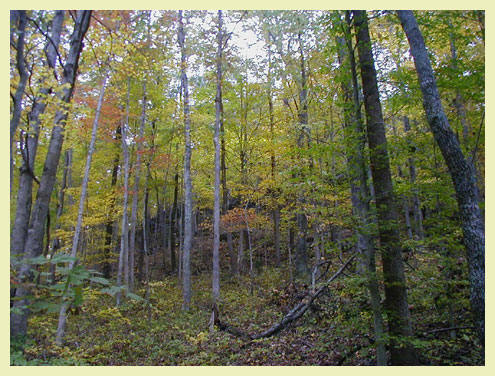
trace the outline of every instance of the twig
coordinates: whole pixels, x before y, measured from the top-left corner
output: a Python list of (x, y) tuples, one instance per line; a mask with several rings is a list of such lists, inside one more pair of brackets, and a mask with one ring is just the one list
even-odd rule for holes
[(484, 111), (482, 117), (478, 130), (477, 139), (476, 141), (475, 148), (474, 148), (470, 159), (471, 163), (473, 163), (475, 159), (479, 143), (480, 133), (481, 135), (481, 130), (483, 126), (485, 116), (485, 112)]
[(461, 327), (457, 327), (441, 328), (432, 330), (424, 332), (423, 335), (432, 334), (443, 332), (456, 330), (471, 329), (476, 329), (476, 327), (472, 326), (459, 326)]
[(219, 320), (219, 312), (217, 307), (213, 304), (212, 311), (212, 316), (215, 324), (219, 329), (227, 332), (237, 337), (252, 340), (269, 337), (278, 333), (295, 321), (304, 315), (304, 314), (311, 305), (315, 299), (319, 297), (328, 286), (332, 282), (343, 273), (344, 269), (352, 262), (356, 255), (352, 255), (340, 269), (331, 277), (315, 292), (313, 294), (309, 293), (306, 294), (305, 298), (284, 316), (281, 321), (263, 332), (252, 335)]
[(54, 48), (55, 52), (56, 53), (60, 64), (63, 69), (64, 67), (64, 63), (63, 65), (62, 59), (60, 55), (57, 47), (51, 38), (48, 34), (44, 32), (35, 20), (29, 17), (27, 17), (27, 20), (31, 21), (45, 38), (47, 38)]

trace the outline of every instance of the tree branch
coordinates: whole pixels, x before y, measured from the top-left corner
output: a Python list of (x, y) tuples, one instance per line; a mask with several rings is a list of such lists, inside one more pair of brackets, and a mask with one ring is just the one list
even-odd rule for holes
[(344, 269), (350, 264), (355, 257), (353, 254), (340, 269), (331, 277), (315, 292), (313, 294), (309, 293), (306, 294), (305, 298), (292, 309), (282, 318), (280, 322), (274, 325), (265, 331), (255, 334), (250, 334), (221, 321), (219, 317), (219, 312), (216, 304), (213, 305), (212, 310), (212, 316), (214, 324), (221, 330), (226, 332), (234, 336), (249, 340), (253, 340), (272, 336), (278, 333), (295, 321), (304, 315), (304, 314), (311, 305), (315, 299), (317, 299), (328, 286), (332, 282), (343, 273)]

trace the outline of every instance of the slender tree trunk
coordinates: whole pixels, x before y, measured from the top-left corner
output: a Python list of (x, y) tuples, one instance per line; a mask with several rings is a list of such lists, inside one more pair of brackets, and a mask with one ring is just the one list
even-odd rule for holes
[[(271, 72), (272, 66), (270, 36), (269, 32), (267, 37), (268, 49), (268, 75), (267, 79), (268, 83), (268, 96), (269, 114), (271, 146), (270, 154), (271, 176), (273, 184), (275, 186), (275, 171), (276, 167), (275, 144), (273, 102), (272, 93), (272, 74)], [(281, 259), (280, 246), (280, 208), (277, 200), (278, 192), (278, 188), (274, 187), (272, 189), (272, 213), (274, 237), (274, 245), (276, 261), (276, 267), (280, 266)]]
[[(414, 147), (408, 139), (409, 151), (410, 155), (408, 159), (409, 172), (409, 176), (410, 182), (412, 186), (413, 200), (413, 208), (415, 228), (415, 233), (419, 240), (423, 240), (424, 238), (423, 215), (421, 209), (421, 202), (419, 196), (418, 188), (416, 184), (416, 170), (415, 161), (413, 155), (414, 151)], [(410, 124), (408, 116), (404, 116), (403, 121), (404, 129), (407, 136), (410, 131)]]
[(20, 121), (22, 110), (22, 100), (27, 82), (28, 78), (28, 73), (25, 64), (24, 50), (25, 42), (25, 30), (27, 21), (26, 12), (25, 10), (15, 10), (11, 12), (11, 20), (13, 20), (11, 27), (17, 26), (16, 60), (16, 64), (19, 75), (19, 80), (13, 99), (13, 104), (12, 115), (10, 121), (10, 189), (12, 192), (13, 174), (13, 146), (15, 134)]
[(131, 292), (134, 288), (134, 261), (136, 249), (136, 235), (137, 217), (139, 198), (139, 187), (141, 171), (141, 163), (142, 145), (144, 133), (144, 129), (146, 120), (146, 104), (147, 100), (146, 89), (146, 83), (143, 83), (142, 114), (141, 112), (139, 135), (138, 134), (139, 140), (137, 143), (136, 162), (134, 182), (133, 195), (131, 218), (130, 240), (129, 249), (129, 288)]
[[(25, 258), (38, 257), (42, 252), (45, 222), (49, 208), (50, 199), (54, 185), (63, 142), (63, 132), (68, 113), (68, 104), (71, 100), (76, 79), (79, 59), (83, 44), (84, 36), (89, 26), (91, 11), (78, 11), (73, 32), (70, 38), (70, 47), (64, 67), (62, 83), (64, 88), (58, 96), (62, 103), (62, 108), (57, 111), (55, 115), (53, 128), (37, 195), (31, 218), (24, 250)], [(29, 304), (27, 297), (30, 293), (26, 287), (16, 289), (16, 295), (18, 299), (13, 306), (19, 308), (21, 312), (11, 314), (11, 337), (25, 336), (27, 328), (28, 311), (25, 307)], [(32, 266), (28, 263), (23, 263), (20, 268), (18, 276), (20, 281), (24, 282), (31, 277)]]
[[(410, 210), (409, 199), (408, 195), (400, 195), (400, 198), (402, 202), (402, 206), (404, 213), (404, 217), (406, 229), (406, 231), (408, 239), (413, 239), (412, 224), (411, 225)], [(398, 174), (399, 178), (404, 179), (405, 179), (405, 175), (404, 174), (401, 166), (399, 164), (398, 169)]]
[[(470, 149), (469, 140), (469, 135), (471, 130), (471, 126), (468, 121), (465, 106), (464, 99), (459, 89), (456, 87), (455, 94), (454, 105), (456, 109), (457, 115), (461, 124), (462, 128), (462, 140), (466, 151), (468, 154)], [(449, 20), (448, 25), (450, 30), (449, 34), (449, 38), (451, 55), (451, 65), (455, 73), (457, 74), (458, 65), (457, 62), (457, 51), (455, 43), (455, 38), (452, 29), (454, 28)]]
[[(121, 143), (123, 152), (124, 184), (124, 191), (122, 208), (123, 208), (121, 228), (121, 236), (117, 278), (117, 286), (122, 287), (123, 282), (127, 288), (127, 279), (124, 274), (126, 269), (125, 265), (128, 261), (129, 238), (128, 235), (128, 202), (129, 180), (129, 154), (127, 142), (127, 131), (129, 127), (130, 83), (130, 76), (127, 83), (126, 114), (124, 123), (121, 128), (122, 133), (121, 138)], [(119, 306), (121, 302), (121, 292), (116, 293), (116, 305)]]
[[(82, 184), (76, 226), (73, 238), (71, 255), (72, 259), (76, 257), (82, 228), (83, 217), (89, 179), (92, 157), (94, 152), (100, 115), (108, 76), (106, 72), (101, 82), (100, 93), (94, 119), (90, 143), (87, 155), (86, 164)], [(71, 302), (64, 302), (61, 307), (59, 315), (58, 325), (55, 343), (61, 346), (64, 336), (67, 317), (66, 312)], [(69, 262), (69, 271), (72, 270), (76, 263), (76, 259)]]
[(237, 263), (237, 270), (239, 275), (243, 269), (244, 257), (244, 253), (245, 247), (244, 243), (245, 235), (244, 237), (245, 230), (240, 230), (239, 233), (239, 242), (238, 246)]
[[(72, 159), (72, 149), (67, 149), (65, 152), (65, 163), (61, 185), (58, 194), (58, 198), (56, 216), (56, 223), (55, 230), (61, 229), (60, 219), (62, 215), (64, 210), (65, 192), (66, 188), (71, 187), (72, 183), (71, 179)], [(57, 253), (61, 246), (61, 242), (59, 238), (55, 237), (52, 242), (52, 246), (51, 259)], [(51, 282), (53, 285), (55, 282), (56, 264), (50, 264)]]
[(221, 164), (220, 157), (221, 152), (220, 137), (222, 98), (222, 58), (223, 42), (222, 19), (222, 11), (218, 9), (218, 20), (216, 70), (216, 87), (215, 110), (216, 114), (215, 119), (214, 142), (215, 152), (215, 160), (214, 173), (215, 177), (214, 186), (214, 197), (213, 230), (214, 234), (213, 245), (212, 287), (213, 304), (217, 302), (220, 296), (220, 263), (219, 258), (220, 236), (220, 174)]
[(485, 243), (484, 220), (479, 207), (479, 194), (476, 182), (475, 172), (472, 164), (465, 159), (458, 141), (449, 124), (443, 109), (435, 78), (422, 35), (412, 11), (396, 11), (409, 42), (423, 96), (423, 104), (430, 128), (446, 162), (455, 188), (462, 226), (467, 256), (469, 272), (471, 307), (480, 342), (484, 345), (485, 309)]
[(407, 299), (406, 283), (401, 252), (398, 222), (398, 214), (393, 189), (384, 123), (379, 95), (368, 27), (366, 11), (353, 11), (357, 38), (359, 59), (365, 104), (372, 176), (375, 190), (379, 232), (385, 289), (385, 306), (387, 311), (388, 323), (390, 335), (394, 338), (391, 342), (391, 365), (415, 365), (419, 363), (418, 354), (410, 343), (398, 343), (396, 338), (407, 339), (413, 336)]
[[(113, 161), (113, 165), (111, 183), (111, 187), (112, 191), (111, 202), (110, 218), (105, 226), (105, 238), (104, 255), (105, 259), (103, 265), (103, 277), (109, 279), (111, 275), (111, 265), (110, 261), (114, 227), (114, 219), (115, 193), (113, 190), (117, 182), (118, 173), (119, 167), (120, 153), (117, 151)], [(122, 134), (121, 126), (118, 124), (116, 131), (114, 139), (119, 142), (121, 142)]]
[[(299, 192), (297, 199), (298, 205), (299, 207), (296, 214), (297, 233), (296, 252), (295, 256), (296, 278), (308, 281), (310, 274), (307, 257), (307, 245), (306, 241), (308, 224), (306, 215), (303, 208), (305, 201), (304, 196)], [(298, 118), (301, 129), (297, 141), (297, 147), (301, 149), (304, 148), (305, 133), (309, 131), (307, 126), (308, 121), (307, 91), (305, 62), (302, 45), (301, 37), (301, 33), (298, 34), (300, 57), (301, 88), (299, 94), (300, 103), (299, 107)], [(303, 179), (302, 173), (301, 171), (299, 178)]]
[(184, 167), (184, 211), (183, 215), (184, 219), (184, 237), (182, 261), (183, 276), (182, 290), (183, 288), (183, 309), (187, 311), (189, 310), (191, 298), (191, 283), (190, 256), (192, 245), (192, 207), (192, 185), (190, 172), (191, 164), (191, 154), (192, 150), (191, 146), (190, 125), (190, 114), (189, 99), (188, 80), (186, 72), (186, 68), (187, 60), (185, 44), (185, 34), (182, 15), (182, 11), (179, 11), (179, 21), (178, 36), (179, 46), (181, 50), (181, 85), (183, 93), (184, 128), (185, 144)]
[(170, 219), (171, 217), (170, 226), (170, 254), (171, 268), (172, 272), (176, 270), (176, 252), (175, 247), (176, 249), (177, 217), (177, 211), (178, 211), (177, 207), (178, 199), (179, 177), (177, 169), (174, 178), (174, 193), (173, 204)]
[(142, 230), (143, 232), (143, 249), (139, 253), (139, 258), (145, 260), (146, 276), (147, 285), (148, 285), (150, 272), (149, 269), (149, 258), (152, 252), (151, 247), (149, 233), (150, 235), (149, 220), (149, 179), (150, 175), (149, 164), (147, 167), (147, 172), (145, 180), (145, 190), (143, 210)]

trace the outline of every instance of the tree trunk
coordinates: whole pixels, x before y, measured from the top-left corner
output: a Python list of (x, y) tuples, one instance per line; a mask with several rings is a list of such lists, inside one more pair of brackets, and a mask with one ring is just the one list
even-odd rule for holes
[(221, 120), (222, 97), (222, 58), (223, 42), (222, 19), (222, 11), (218, 9), (218, 30), (217, 34), (216, 79), (215, 118), (214, 140), (215, 156), (214, 176), (215, 174), (214, 189), (213, 230), (214, 234), (213, 245), (212, 287), (213, 304), (217, 302), (220, 296), (220, 265), (219, 258), (220, 236), (220, 176), (221, 160), (220, 162), (221, 147), (219, 138), (222, 119)]
[[(398, 222), (398, 214), (393, 189), (384, 123), (379, 95), (368, 27), (366, 11), (353, 11), (362, 81), (366, 113), (372, 177), (375, 190), (379, 233), (385, 288), (385, 305), (387, 312), (389, 331), (392, 337), (408, 340), (412, 335), (412, 330), (407, 299), (406, 283), (401, 252)], [(417, 353), (411, 343), (399, 344), (396, 339), (391, 341), (391, 365), (415, 365), (419, 362)]]
[(144, 81), (143, 86), (142, 111), (141, 115), (137, 146), (136, 159), (136, 166), (134, 180), (133, 196), (131, 216), (130, 242), (129, 249), (129, 288), (131, 292), (134, 288), (134, 260), (136, 249), (136, 237), (137, 215), (139, 199), (139, 187), (141, 171), (141, 161), (142, 147), (146, 117), (146, 104), (147, 100), (146, 91), (146, 84)]
[[(55, 231), (61, 228), (60, 218), (61, 218), (64, 209), (65, 193), (65, 189), (72, 186), (71, 172), (72, 164), (72, 149), (67, 149), (65, 152), (65, 164), (63, 174), (62, 181), (58, 195), (58, 199), (56, 215), (56, 221)], [(55, 237), (52, 242), (52, 247), (51, 258), (57, 253), (61, 246), (61, 242), (59, 238)], [(50, 264), (51, 282), (53, 285), (55, 282), (55, 278), (56, 264)]]
[[(121, 227), (121, 236), (117, 278), (117, 286), (122, 288), (123, 280), (126, 287), (127, 285), (127, 279), (124, 274), (126, 269), (125, 265), (128, 261), (129, 238), (128, 235), (128, 202), (129, 180), (129, 154), (127, 142), (127, 131), (129, 127), (130, 83), (130, 76), (127, 83), (126, 114), (124, 123), (121, 128), (122, 133), (121, 142), (123, 152), (124, 184), (124, 191), (122, 208), (123, 208)], [(121, 292), (116, 293), (116, 305), (119, 306), (121, 302)]]
[[(95, 114), (92, 131), (90, 144), (88, 150), (85, 169), (82, 184), (76, 225), (73, 238), (72, 245), (71, 257), (76, 258), (81, 233), (85, 203), (87, 194), (92, 157), (94, 152), (100, 115), (107, 81), (107, 73), (105, 73), (101, 84), (100, 93)], [(61, 345), (64, 337), (67, 317), (66, 312), (71, 302), (64, 302), (61, 307), (59, 315), (58, 326), (56, 334), (56, 344)], [(69, 271), (72, 270), (77, 261), (73, 260), (69, 262)]]
[[(91, 11), (78, 11), (73, 32), (70, 38), (70, 49), (64, 66), (62, 84), (64, 88), (58, 95), (63, 107), (56, 112), (54, 120), (54, 125), (51, 136), (36, 200), (31, 217), (30, 224), (24, 249), (24, 254), (26, 258), (38, 257), (42, 252), (45, 222), (49, 208), (50, 199), (53, 189), (63, 142), (63, 132), (68, 113), (68, 104), (71, 100), (76, 79), (79, 59), (83, 44), (84, 36), (89, 26)], [(20, 308), (21, 312), (11, 314), (11, 336), (25, 336), (27, 329), (28, 309)], [(27, 297), (30, 293), (26, 287), (16, 289), (16, 296), (18, 300), (14, 303), (14, 307), (26, 307), (29, 303)], [(20, 281), (23, 282), (31, 277), (32, 266), (28, 263), (23, 263), (20, 268), (18, 276)]]
[[(299, 192), (297, 199), (298, 205), (299, 207), (296, 214), (297, 235), (295, 261), (295, 274), (296, 278), (308, 282), (310, 274), (307, 257), (307, 245), (306, 241), (308, 225), (306, 215), (303, 208), (305, 201), (303, 194)], [(308, 122), (307, 90), (306, 79), (305, 61), (303, 51), (301, 37), (301, 33), (298, 34), (300, 57), (301, 89), (300, 87), (299, 96), (300, 102), (299, 107), (298, 118), (301, 129), (300, 129), (297, 141), (297, 147), (301, 149), (304, 148), (305, 133), (309, 131), (307, 126)], [(302, 173), (301, 171), (299, 178), (303, 179)], [(301, 170), (304, 167), (300, 166)]]
[(275, 146), (274, 121), (272, 89), (272, 72), (271, 74), (272, 62), (271, 57), (270, 32), (267, 36), (268, 52), (268, 75), (267, 79), (268, 83), (268, 96), (269, 114), (271, 146), (270, 155), (271, 174), (272, 184), (272, 215), (273, 221), (274, 245), (276, 261), (275, 262), (277, 267), (279, 267), (281, 262), (280, 243), (280, 208), (277, 200), (278, 190), (275, 186), (275, 171), (276, 167)]
[(192, 150), (191, 146), (190, 125), (190, 110), (189, 99), (188, 80), (186, 72), (187, 58), (185, 44), (185, 35), (182, 15), (182, 11), (178, 12), (179, 18), (178, 39), (181, 52), (181, 86), (183, 93), (184, 128), (185, 144), (184, 167), (184, 236), (182, 260), (183, 278), (182, 284), (183, 294), (183, 309), (188, 312), (191, 299), (191, 283), (190, 256), (192, 245), (192, 213), (193, 209), (192, 200), (192, 185), (190, 172), (191, 164), (191, 154)]
[(423, 104), (430, 128), (446, 162), (454, 185), (461, 219), (469, 269), (470, 295), (471, 307), (480, 342), (484, 345), (485, 296), (485, 245), (484, 220), (479, 207), (479, 197), (474, 168), (464, 157), (459, 143), (449, 124), (443, 108), (433, 72), (422, 35), (412, 11), (396, 11), (409, 42), (423, 96)]
[[(111, 205), (110, 218), (105, 226), (105, 240), (104, 253), (103, 274), (104, 278), (110, 279), (111, 273), (111, 265), (110, 260), (114, 226), (114, 219), (115, 193), (116, 192), (112, 192), (111, 200)], [(113, 165), (111, 183), (111, 189), (113, 190), (117, 182), (117, 179), (119, 167), (120, 153), (117, 151), (113, 161)], [(121, 126), (118, 124), (114, 140), (121, 142), (122, 134)]]
[(16, 24), (17, 28), (16, 59), (16, 64), (19, 75), (19, 81), (13, 98), (13, 104), (12, 115), (10, 121), (10, 189), (12, 192), (13, 174), (13, 149), (14, 137), (21, 118), (22, 108), (22, 100), (28, 78), (28, 73), (26, 69), (24, 53), (25, 38), (25, 30), (27, 21), (26, 12), (25, 10), (10, 10), (12, 23), (11, 28)]
[(170, 225), (170, 253), (171, 269), (173, 273), (176, 269), (176, 254), (175, 247), (176, 249), (177, 217), (177, 210), (178, 212), (177, 205), (178, 198), (179, 178), (178, 171), (176, 171), (174, 178), (174, 194), (172, 210), (170, 218), (171, 218)]
[(352, 43), (350, 25), (350, 15), (347, 10), (346, 14), (345, 37), (336, 39), (339, 47), (339, 58), (341, 67), (350, 71), (351, 75), (341, 84), (344, 97), (344, 133), (346, 142), (347, 156), (351, 186), (351, 200), (353, 211), (358, 223), (356, 230), (357, 239), (356, 246), (361, 263), (364, 267), (362, 273), (365, 277), (370, 299), (374, 321), (375, 343), (377, 351), (377, 366), (387, 365), (386, 351), (384, 341), (384, 326), (380, 302), (381, 298), (379, 290), (375, 259), (375, 248), (370, 230), (371, 219), (370, 208), (370, 193), (368, 185), (367, 164), (364, 153), (366, 141), (364, 126), (362, 121), (361, 106), (359, 99), (359, 90), (357, 84), (357, 75), (355, 61), (354, 48)]
[[(11, 236), (11, 255), (17, 256), (23, 253), (28, 230), (32, 203), (32, 185), (35, 178), (34, 173), (34, 164), (37, 151), (41, 120), (40, 117), (44, 112), (47, 104), (43, 97), (49, 96), (52, 90), (50, 87), (44, 87), (44, 80), (41, 84), (40, 94), (34, 100), (31, 111), (29, 114), (29, 124), (32, 128), (25, 137), (24, 150), (21, 151), (23, 158), (22, 166), (20, 170), (19, 183), (15, 220)], [(62, 25), (64, 18), (64, 11), (57, 11), (52, 22), (52, 29), (50, 35), (53, 45), (48, 41), (45, 48), (46, 54), (47, 66), (55, 68), (55, 56), (54, 46), (58, 47)]]
[[(413, 200), (413, 208), (415, 228), (415, 233), (419, 240), (423, 240), (424, 238), (423, 215), (421, 209), (421, 202), (419, 196), (418, 188), (416, 185), (416, 170), (415, 161), (413, 155), (415, 149), (408, 138), (409, 151), (410, 155), (408, 159), (409, 172), (409, 176), (410, 182), (412, 186)], [(407, 136), (410, 131), (410, 126), (409, 119), (406, 115), (403, 118), (404, 129)]]

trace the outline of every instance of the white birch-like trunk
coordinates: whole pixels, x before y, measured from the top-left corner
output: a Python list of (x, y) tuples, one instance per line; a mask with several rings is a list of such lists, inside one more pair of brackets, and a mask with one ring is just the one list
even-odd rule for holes
[[(88, 151), (85, 169), (83, 178), (79, 203), (77, 220), (73, 238), (71, 254), (72, 259), (76, 257), (82, 228), (84, 209), (85, 202), (87, 194), (92, 157), (94, 152), (100, 115), (105, 91), (108, 74), (105, 73), (101, 83), (99, 99), (98, 100), (92, 130), (91, 139)], [(61, 346), (64, 337), (67, 318), (66, 311), (70, 305), (70, 301), (65, 301), (62, 305), (60, 310), (55, 343)], [(69, 274), (76, 264), (76, 260), (71, 260), (69, 263)]]

